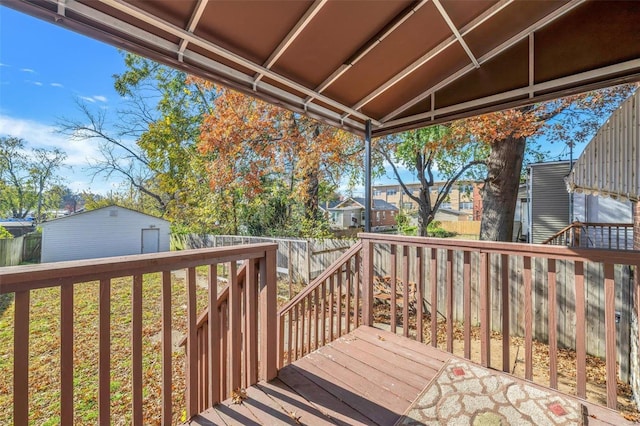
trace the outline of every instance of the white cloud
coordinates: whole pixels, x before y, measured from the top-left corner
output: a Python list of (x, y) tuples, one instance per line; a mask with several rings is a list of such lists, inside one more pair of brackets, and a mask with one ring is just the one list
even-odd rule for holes
[(9, 65), (8, 64), (0, 63), (0, 67), (9, 67)]
[(49, 84), (53, 87), (57, 87), (61, 88), (64, 87), (61, 83), (57, 83), (53, 82), (55, 83), (51, 83)]
[(94, 192), (105, 193), (112, 189), (113, 185), (118, 185), (122, 182), (113, 176), (109, 182), (101, 177), (92, 178), (92, 173), (86, 169), (90, 161), (100, 157), (97, 141), (75, 140), (68, 136), (57, 133), (55, 127), (32, 120), (15, 118), (0, 113), (0, 136), (12, 136), (24, 139), (28, 148), (59, 148), (68, 155), (64, 165), (69, 166), (60, 171), (67, 185), (76, 190), (86, 190), (90, 189)]
[(92, 103), (101, 102), (105, 103), (109, 101), (108, 100), (105, 96), (99, 95), (96, 95), (92, 96), (79, 96), (79, 99)]
[(37, 86), (42, 86), (43, 84), (43, 83), (38, 81), (34, 81), (33, 84)]
[(35, 73), (35, 70), (28, 68), (21, 68), (21, 71), (28, 73)]
[(105, 96), (99, 95), (95, 95), (97, 96), (93, 96), (93, 100), (94, 99), (97, 101), (103, 102), (107, 102), (107, 98)]
[(81, 96), (79, 96), (79, 99), (92, 103), (94, 103), (97, 101), (91, 97)]

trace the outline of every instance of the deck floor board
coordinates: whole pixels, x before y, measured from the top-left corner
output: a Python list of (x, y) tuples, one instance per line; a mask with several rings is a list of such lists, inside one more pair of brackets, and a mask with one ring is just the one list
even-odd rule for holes
[[(445, 362), (455, 356), (432, 347), (377, 328), (359, 327), (359, 328), (280, 370), (276, 379), (268, 383), (261, 382), (247, 390), (247, 398), (240, 405), (228, 400), (200, 414), (187, 423), (193, 425), (291, 425), (300, 424), (317, 426), (342, 425), (393, 425), (409, 407), (413, 401), (442, 368)], [(620, 425), (629, 424), (618, 413), (580, 399), (591, 415), (588, 423), (603, 425)]]

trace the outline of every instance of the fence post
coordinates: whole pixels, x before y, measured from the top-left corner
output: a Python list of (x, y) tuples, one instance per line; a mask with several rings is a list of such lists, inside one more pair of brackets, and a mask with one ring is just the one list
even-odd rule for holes
[(362, 263), (363, 261), (362, 294), (362, 311), (363, 325), (368, 326), (373, 326), (373, 272), (374, 274), (373, 265), (373, 243), (367, 239), (362, 239), (363, 248)]
[(260, 288), (259, 292), (260, 308), (260, 326), (259, 331), (261, 335), (260, 344), (260, 375), (259, 379), (267, 381), (276, 377), (277, 373), (277, 351), (278, 347), (277, 298), (276, 246), (265, 250), (265, 257), (260, 259)]

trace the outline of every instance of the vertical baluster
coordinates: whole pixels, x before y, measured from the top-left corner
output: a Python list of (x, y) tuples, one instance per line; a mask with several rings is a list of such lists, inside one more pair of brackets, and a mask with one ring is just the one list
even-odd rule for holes
[(447, 250), (446, 280), (446, 324), (447, 346), (447, 351), (451, 353), (453, 352), (453, 281), (453, 250)]
[(287, 313), (288, 318), (287, 329), (287, 364), (291, 364), (295, 358), (294, 355), (295, 348), (293, 340), (294, 315), (294, 310), (290, 309)]
[(349, 333), (351, 329), (350, 323), (351, 321), (350, 315), (351, 311), (351, 296), (352, 286), (351, 263), (351, 258), (348, 258), (345, 264), (346, 290), (345, 314), (346, 326), (346, 333)]
[(256, 315), (258, 311), (257, 300), (257, 274), (255, 261), (250, 258), (247, 262), (245, 278), (245, 289), (246, 305), (245, 309), (246, 315), (246, 331), (248, 338), (244, 350), (247, 355), (247, 371), (248, 385), (250, 386), (258, 382), (258, 319)]
[(307, 332), (306, 336), (307, 340), (307, 353), (312, 353), (312, 294), (310, 294), (304, 298), (307, 300)]
[(390, 247), (391, 274), (390, 291), (390, 320), (391, 332), (395, 334), (397, 331), (397, 266), (397, 260), (396, 251), (397, 247), (395, 244), (391, 244)]
[(510, 285), (509, 281), (510, 277), (510, 273), (509, 256), (506, 254), (501, 254), (501, 274), (502, 296), (502, 350), (503, 372), (510, 372), (510, 293), (509, 291)]
[(329, 316), (329, 342), (334, 341), (334, 277), (332, 273), (329, 278)]
[(431, 288), (431, 342), (432, 347), (437, 347), (438, 317), (437, 319), (438, 311), (438, 288), (438, 272), (437, 249), (431, 247), (431, 264), (430, 268)]
[(196, 306), (196, 297), (195, 268), (187, 268), (187, 275), (186, 285), (187, 301), (187, 375), (186, 379), (187, 409), (187, 417), (189, 418), (197, 413), (197, 403), (198, 399), (197, 390), (197, 334), (196, 323), (197, 319)]
[(419, 342), (423, 342), (423, 306), (424, 302), (423, 291), (423, 247), (416, 247), (416, 297), (417, 319), (417, 335), (416, 337)]
[(242, 350), (241, 321), (242, 297), (237, 275), (237, 266), (236, 261), (231, 261), (229, 271), (229, 321), (230, 339), (229, 344), (231, 353), (230, 358), (231, 379), (230, 377), (231, 390), (235, 390), (241, 387), (242, 364), (241, 351)]
[(304, 357), (306, 353), (305, 348), (305, 319), (306, 297), (301, 300), (300, 305), (300, 345), (301, 343), (300, 357)]
[(480, 252), (480, 328), (481, 350), (481, 365), (485, 367), (490, 367), (490, 337), (491, 327), (490, 320), (491, 316), (489, 284), (489, 277), (490, 255), (485, 252)]
[(229, 338), (229, 326), (228, 321), (229, 305), (228, 301), (224, 301), (221, 305), (218, 311), (220, 339), (220, 349), (219, 351), (221, 363), (220, 372), (220, 399), (223, 400), (227, 399), (230, 395), (229, 388), (229, 344), (228, 346)]
[(300, 315), (299, 304), (294, 305), (295, 312), (294, 310), (295, 316), (295, 336), (294, 355), (293, 360), (297, 360), (300, 356), (301, 351), (299, 350), (300, 342)]
[[(61, 303), (61, 322), (60, 326), (61, 342), (60, 353), (61, 363), (61, 385), (60, 389), (61, 393), (61, 417), (60, 419), (62, 424), (73, 424), (73, 357), (74, 335), (74, 326), (73, 322), (74, 312), (74, 288), (73, 284), (63, 284), (60, 289)], [(102, 327), (99, 332), (103, 332)]]
[(525, 379), (529, 380), (533, 380), (533, 299), (532, 295), (533, 291), (532, 284), (531, 257), (525, 256), (523, 259), (524, 303), (525, 336)]
[(321, 312), (322, 330), (321, 328), (322, 335), (321, 340), (322, 338), (322, 346), (326, 345), (326, 312), (327, 308), (326, 303), (326, 280), (324, 280), (321, 285)]
[(409, 335), (409, 269), (409, 265), (408, 246), (404, 245), (402, 248), (402, 272), (403, 292), (402, 296), (403, 300), (403, 318), (402, 322), (403, 326), (403, 336), (408, 337)]
[(584, 262), (576, 261), (574, 266), (575, 272), (575, 298), (576, 320), (576, 360), (577, 382), (577, 397), (586, 398), (586, 330), (585, 299), (584, 268)]
[(336, 283), (337, 293), (337, 337), (340, 337), (342, 334), (342, 286), (343, 282), (342, 277), (342, 268), (340, 267), (336, 273), (337, 279)]
[(464, 357), (471, 360), (471, 254), (468, 250), (464, 252), (463, 281), (463, 290), (464, 304), (463, 308), (464, 324)]
[[(213, 406), (221, 401), (220, 396), (220, 388), (219, 384), (220, 378), (220, 346), (219, 348), (220, 334), (219, 320), (217, 305), (218, 282), (217, 275), (218, 264), (213, 264), (209, 266), (208, 281), (208, 293), (207, 304), (209, 313), (207, 326), (208, 340), (208, 352), (209, 374), (208, 378), (209, 392), (209, 406)], [(171, 359), (171, 353), (168, 351), (167, 356)], [(167, 284), (170, 292), (170, 280)], [(170, 327), (170, 317), (167, 325)], [(170, 299), (169, 301), (169, 314), (170, 312)], [(170, 351), (171, 347), (166, 348)]]
[(319, 345), (319, 296), (318, 292), (320, 291), (316, 288), (313, 293), (314, 301), (314, 345), (315, 349), (318, 349)]
[(276, 248), (266, 250), (265, 255), (260, 261), (260, 293), (259, 297), (261, 314), (259, 327), (261, 335), (260, 342), (260, 353), (261, 367), (259, 379), (268, 381), (276, 377), (277, 373), (277, 350), (276, 346), (277, 334), (277, 269)]
[(557, 372), (558, 374), (557, 365), (557, 298), (556, 271), (556, 264), (555, 259), (548, 259), (548, 321), (549, 343), (549, 362), (550, 384), (551, 388), (557, 389)]
[[(99, 416), (99, 424), (110, 424), (110, 359), (110, 318), (111, 314), (110, 309), (110, 304), (111, 288), (109, 279), (101, 279), (99, 286), (99, 394), (98, 398)], [(62, 395), (66, 392), (62, 390)], [(62, 419), (61, 423), (65, 423)]]
[(14, 420), (14, 425), (27, 425), (29, 417), (29, 320), (30, 290), (15, 292), (14, 309), (14, 360), (13, 383), (14, 396), (13, 400)]
[(611, 409), (615, 410), (617, 406), (617, 367), (616, 332), (615, 309), (615, 294), (614, 265), (611, 263), (604, 263), (605, 308), (605, 350), (606, 372), (607, 400), (607, 407)]
[(133, 412), (132, 423), (135, 425), (142, 425), (143, 421), (143, 402), (142, 398), (143, 394), (142, 390), (143, 386), (142, 356), (143, 349), (142, 346), (142, 275), (137, 274), (133, 277), (132, 300), (132, 336), (131, 340), (132, 354), (132, 402)]
[(362, 323), (366, 326), (373, 326), (373, 288), (374, 268), (373, 264), (374, 248), (373, 242), (366, 239), (362, 241), (363, 246), (362, 253), (363, 270), (362, 283), (362, 305)]
[(361, 257), (359, 251), (355, 256), (355, 277), (354, 281), (355, 293), (354, 307), (355, 327), (358, 328), (361, 322), (360, 313), (360, 296), (361, 288), (363, 284), (361, 278), (360, 267), (361, 269)]

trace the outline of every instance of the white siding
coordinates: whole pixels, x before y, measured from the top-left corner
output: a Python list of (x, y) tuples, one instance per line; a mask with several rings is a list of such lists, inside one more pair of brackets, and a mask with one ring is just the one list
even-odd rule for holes
[(570, 188), (574, 191), (636, 201), (640, 200), (640, 89), (617, 109), (597, 132), (575, 164), (574, 168), (567, 181)]
[(169, 223), (165, 220), (123, 208), (112, 206), (43, 223), (42, 255), (41, 262), (50, 262), (137, 254), (141, 254), (142, 238), (142, 229), (155, 228), (160, 230), (159, 241), (160, 251), (169, 251)]

